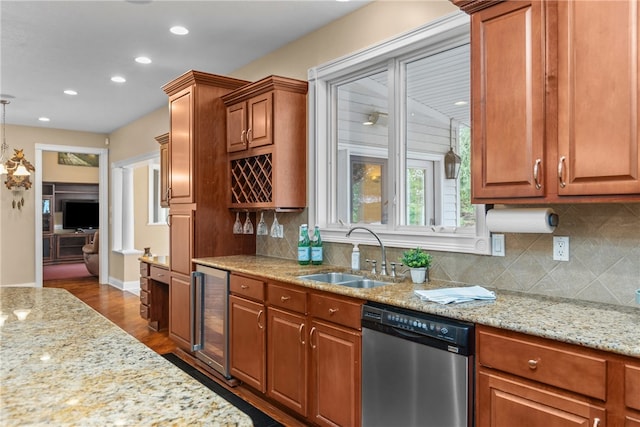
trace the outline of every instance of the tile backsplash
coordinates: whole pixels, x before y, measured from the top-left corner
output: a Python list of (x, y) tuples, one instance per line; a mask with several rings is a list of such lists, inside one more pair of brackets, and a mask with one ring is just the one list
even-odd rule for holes
[[(432, 252), (434, 262), (430, 271), (431, 278), (481, 285), (488, 287), (613, 304), (639, 307), (635, 301), (635, 290), (640, 288), (640, 203), (622, 204), (592, 204), (552, 205), (560, 217), (560, 223), (553, 234), (526, 234), (506, 233), (506, 257), (498, 257), (442, 252)], [(307, 212), (299, 213), (278, 213), (278, 221), (284, 225), (285, 238), (277, 239), (267, 236), (257, 236), (256, 254), (296, 260), (298, 225), (307, 222)], [(325, 263), (350, 267), (352, 244), (325, 243)], [(570, 237), (570, 258), (569, 262), (553, 261), (552, 256), (552, 245), (553, 235)], [(362, 261), (367, 258), (380, 259), (379, 247), (360, 245)], [(387, 248), (388, 261), (397, 260), (404, 249), (398, 248)], [(270, 212), (265, 219), (270, 225), (274, 216)]]

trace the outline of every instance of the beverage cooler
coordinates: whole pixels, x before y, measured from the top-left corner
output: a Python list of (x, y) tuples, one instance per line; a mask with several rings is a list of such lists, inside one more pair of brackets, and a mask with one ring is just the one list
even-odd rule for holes
[(191, 306), (193, 315), (191, 329), (191, 350), (195, 352), (195, 356), (207, 366), (223, 375), (226, 379), (231, 378), (229, 373), (228, 336), (228, 306), (229, 272), (198, 264), (191, 276)]

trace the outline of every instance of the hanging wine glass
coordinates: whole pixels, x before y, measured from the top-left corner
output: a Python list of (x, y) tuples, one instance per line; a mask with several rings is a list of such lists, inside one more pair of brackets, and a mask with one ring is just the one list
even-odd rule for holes
[(277, 219), (276, 213), (274, 210), (274, 220), (272, 224), (270, 233), (271, 237), (276, 238), (280, 237), (279, 236), (279, 233), (280, 225)]
[(250, 219), (250, 214), (248, 211), (246, 214), (246, 218), (243, 229), (243, 233), (246, 234), (253, 234), (254, 232), (254, 228), (252, 223)]
[(260, 221), (257, 225), (257, 229), (256, 234), (259, 235), (267, 235), (269, 234), (266, 223), (265, 224), (264, 217), (264, 211), (261, 211)]
[(236, 212), (236, 219), (233, 228), (233, 233), (236, 234), (243, 234), (243, 226), (240, 220), (239, 216), (239, 212)]

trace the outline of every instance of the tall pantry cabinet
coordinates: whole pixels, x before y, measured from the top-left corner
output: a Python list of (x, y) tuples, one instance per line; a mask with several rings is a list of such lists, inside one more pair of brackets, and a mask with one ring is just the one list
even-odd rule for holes
[(170, 125), (168, 148), (168, 162), (169, 166), (168, 185), (170, 241), (169, 328), (170, 337), (182, 348), (190, 350), (191, 325), (190, 298), (190, 274), (194, 268), (191, 258), (241, 254), (255, 254), (255, 235), (233, 235), (234, 214), (228, 210), (227, 196), (228, 190), (226, 132), (226, 107), (219, 97), (248, 83), (242, 80), (191, 70), (162, 87), (169, 97)]

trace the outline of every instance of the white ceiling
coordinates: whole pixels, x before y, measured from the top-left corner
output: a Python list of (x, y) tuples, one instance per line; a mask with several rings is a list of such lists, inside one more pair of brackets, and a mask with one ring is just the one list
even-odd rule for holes
[[(107, 1), (39, 1), (1, 0), (0, 5), (0, 98), (11, 101), (6, 110), (6, 122), (10, 124), (105, 133), (109, 133), (165, 105), (168, 99), (160, 87), (190, 69), (225, 75), (365, 5), (368, 1), (301, 0), (287, 1), (216, 1), (111, 0)], [(187, 36), (175, 36), (168, 31), (172, 25), (183, 25), (191, 31)], [(147, 66), (134, 62), (134, 58), (141, 55), (148, 56), (154, 61)], [(109, 78), (118, 73), (128, 80), (123, 84), (112, 83)], [(75, 89), (78, 96), (64, 95), (64, 89)], [(42, 116), (50, 118), (48, 123), (37, 121)]]

